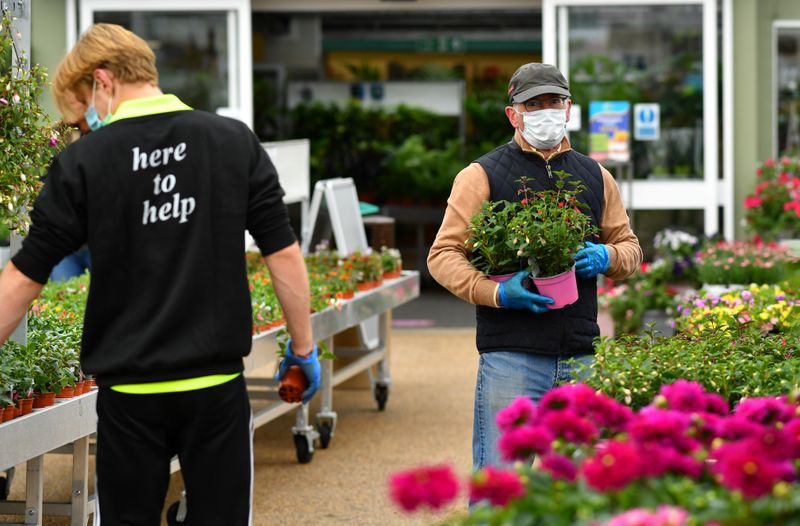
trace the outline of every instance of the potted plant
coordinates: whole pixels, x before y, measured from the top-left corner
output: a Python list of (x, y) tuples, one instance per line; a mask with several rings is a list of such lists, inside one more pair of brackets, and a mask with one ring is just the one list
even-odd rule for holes
[(355, 278), (358, 290), (362, 291), (377, 287), (381, 284), (383, 277), (383, 267), (381, 255), (370, 250), (363, 252), (357, 251), (348, 256), (345, 266), (352, 265), (352, 273)]
[(518, 191), (522, 197), (509, 225), (512, 246), (517, 247), (517, 255), (527, 259), (536, 286), (541, 294), (552, 297), (555, 301), (549, 308), (556, 309), (576, 301), (578, 297), (573, 255), (582, 247), (585, 240), (597, 233), (597, 229), (586, 214), (580, 209), (589, 207), (578, 199), (578, 195), (587, 187), (564, 171), (555, 171), (554, 189), (534, 192), (527, 186), (528, 178), (519, 179), (522, 188)]
[(510, 228), (513, 219), (520, 204), (504, 201), (488, 201), (483, 204), (480, 211), (473, 215), (468, 226), (468, 237), (465, 244), (471, 255), (471, 264), (483, 272), (492, 280), (502, 282), (509, 278), (522, 269), (519, 247), (514, 245)]
[(383, 270), (383, 279), (393, 279), (401, 276), (402, 269), (402, 257), (400, 251), (395, 248), (390, 248), (383, 246), (380, 253)]
[(703, 283), (703, 288), (709, 292), (719, 295), (730, 289), (746, 287), (752, 283), (763, 284), (778, 283), (785, 277), (788, 263), (794, 260), (788, 248), (774, 243), (767, 244), (738, 241), (710, 241), (696, 254), (696, 264), (699, 281)]

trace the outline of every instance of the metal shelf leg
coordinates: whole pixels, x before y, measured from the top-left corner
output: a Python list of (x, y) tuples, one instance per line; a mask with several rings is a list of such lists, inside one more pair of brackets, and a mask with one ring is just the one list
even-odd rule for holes
[(42, 526), (43, 492), (44, 455), (33, 458), (27, 461), (26, 468), (26, 499), (25, 520), (24, 524), (27, 526)]

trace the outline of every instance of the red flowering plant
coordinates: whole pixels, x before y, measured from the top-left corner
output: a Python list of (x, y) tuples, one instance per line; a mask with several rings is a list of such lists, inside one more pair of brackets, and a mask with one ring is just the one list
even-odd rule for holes
[[(496, 415), (501, 434), (499, 448), (505, 461), (517, 461), (512, 469), (487, 468), (474, 474), (468, 487), (474, 507), (468, 515), (454, 515), (449, 522), (456, 524), (579, 526), (664, 525), (722, 525), (791, 524), (800, 514), (800, 489), (794, 484), (800, 453), (800, 409), (796, 395), (745, 399), (731, 413), (727, 404), (695, 383), (681, 380), (664, 386), (651, 404), (636, 412), (607, 396), (583, 384), (567, 385), (549, 391), (537, 406), (527, 398), (519, 398)], [(398, 499), (396, 482), (392, 481), (392, 497), (408, 510), (426, 503), (426, 492), (409, 480), (402, 490), (405, 500)], [(630, 522), (634, 517), (648, 517), (649, 522)], [(447, 505), (437, 500), (438, 508)]]
[(586, 190), (586, 186), (563, 171), (555, 171), (554, 190), (534, 191), (528, 187), (528, 180), (525, 176), (519, 180), (521, 187), (519, 192), (522, 197), (509, 225), (512, 246), (517, 247), (517, 257), (527, 258), (532, 272), (539, 277), (555, 276), (571, 269), (574, 265), (573, 255), (580, 249), (587, 238), (597, 233), (597, 229), (583, 210), (589, 207), (578, 199), (579, 194)]
[(748, 229), (754, 234), (769, 240), (800, 237), (800, 158), (783, 157), (777, 162), (769, 158), (757, 170), (757, 183), (753, 193), (744, 198), (745, 215)]

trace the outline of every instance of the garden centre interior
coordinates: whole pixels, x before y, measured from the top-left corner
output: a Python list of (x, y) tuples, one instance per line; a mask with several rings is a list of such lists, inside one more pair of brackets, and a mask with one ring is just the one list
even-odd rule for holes
[[(0, 0), (13, 26), (0, 53), (0, 164), (0, 262), (4, 267), (25, 238), (16, 192), (36, 162), (42, 175), (58, 147), (35, 146), (35, 157), (23, 152), (17, 137), (53, 138), (60, 118), (46, 79), (27, 107), (34, 118), (14, 121), (17, 49), (30, 59), (25, 67), (52, 71), (85, 30), (98, 21), (120, 24), (144, 38), (156, 53), (160, 86), (195, 108), (242, 120), (255, 132), (278, 171), (296, 236), (301, 243), (311, 284), (313, 336), (330, 352), (322, 362), (322, 388), (309, 405), (280, 401), (274, 376), (286, 330), (268, 272), (248, 239), (248, 277), (253, 308), (253, 347), (245, 367), (255, 429), (253, 523), (383, 524), (712, 525), (800, 525), (800, 354), (800, 2), (794, 0), (197, 0)], [(640, 269), (625, 281), (598, 278), (597, 301), (601, 337), (595, 342), (595, 366), (583, 376), (588, 390), (568, 386), (559, 392), (576, 427), (544, 429), (548, 408), (508, 407), (507, 445), (521, 429), (552, 438), (543, 449), (505, 447), (516, 471), (471, 473), (473, 404), (478, 363), (475, 308), (437, 284), (425, 262), (442, 220), (454, 177), (465, 166), (511, 137), (506, 114), (508, 80), (524, 62), (555, 63), (570, 83), (572, 108), (567, 130), (573, 148), (601, 162), (613, 175), (645, 257)], [(0, 355), (0, 524), (86, 525), (94, 519), (95, 387), (83, 376), (78, 359), (90, 273), (62, 283), (48, 283)], [(179, 462), (174, 460), (161, 524), (190, 524)], [(48, 391), (59, 392), (52, 405), (24, 407), (22, 401)], [(662, 459), (635, 472), (608, 464), (645, 465), (645, 457)], [(614, 121), (615, 133), (599, 132), (597, 123)], [(225, 484), (209, 473), (209, 485)]]

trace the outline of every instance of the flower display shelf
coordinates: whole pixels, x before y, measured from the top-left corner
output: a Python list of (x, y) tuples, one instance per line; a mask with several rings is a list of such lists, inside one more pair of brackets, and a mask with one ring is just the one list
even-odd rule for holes
[[(279, 360), (278, 327), (254, 335), (251, 352), (244, 360), (249, 395), (253, 404), (253, 426), (259, 427), (290, 411), (296, 411), (296, 422), (293, 429), (299, 462), (309, 462), (314, 452), (314, 443), (318, 438), (322, 447), (327, 447), (336, 425), (337, 416), (333, 409), (332, 399), (333, 387), (369, 368), (377, 365), (377, 374), (373, 382), (373, 393), (379, 406), (386, 401), (390, 381), (389, 365), (386, 359), (386, 344), (390, 329), (388, 313), (394, 308), (419, 296), (419, 272), (404, 270), (399, 278), (385, 281), (379, 287), (356, 294), (352, 300), (343, 301), (339, 309), (329, 308), (311, 315), (313, 336), (317, 341), (326, 341), (332, 351), (333, 336), (348, 329), (373, 316), (379, 316), (380, 346), (372, 349), (343, 349), (338, 355), (356, 356), (356, 360), (334, 372), (332, 360), (323, 360), (319, 395), (321, 402), (320, 411), (316, 416), (316, 428), (309, 423), (308, 405), (286, 404), (278, 398), (278, 382), (272, 379), (250, 377), (253, 372), (264, 369), (275, 369)], [(41, 524), (44, 516), (70, 516), (73, 524), (86, 524), (95, 507), (94, 497), (88, 494), (90, 443), (90, 438), (96, 431), (97, 418), (95, 409), (97, 393), (96, 389), (87, 394), (60, 400), (54, 405), (14, 419), (0, 425), (0, 470), (27, 463), (26, 501), (0, 501), (0, 515), (26, 515), (26, 524)], [(72, 501), (65, 503), (43, 503), (44, 455), (51, 452), (73, 454)], [(171, 464), (172, 473), (181, 469), (176, 457)]]

